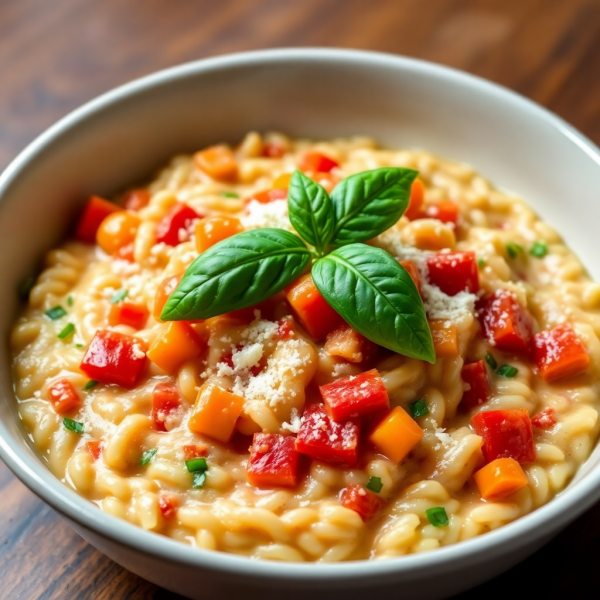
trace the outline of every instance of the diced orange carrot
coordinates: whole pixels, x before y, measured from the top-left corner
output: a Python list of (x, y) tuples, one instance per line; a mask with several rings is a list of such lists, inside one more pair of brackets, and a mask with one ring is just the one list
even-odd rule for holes
[(414, 283), (420, 295), (422, 293), (420, 273), (415, 263), (411, 260), (399, 260), (399, 264), (407, 271)]
[(444, 319), (430, 321), (429, 324), (431, 330), (436, 357), (441, 358), (457, 356), (459, 352), (458, 347), (458, 333), (455, 324), (448, 324)]
[(115, 204), (97, 196), (92, 196), (88, 201), (80, 217), (76, 230), (76, 237), (81, 241), (88, 243), (95, 243), (96, 239), (96, 234), (100, 225), (105, 218), (110, 214), (121, 210), (121, 208)]
[(143, 328), (147, 320), (149, 313), (145, 305), (136, 304), (131, 302), (120, 302), (111, 306), (108, 321), (111, 326), (122, 325), (126, 325), (138, 330)]
[(417, 178), (413, 182), (411, 188), (411, 192), (408, 206), (404, 214), (408, 219), (412, 220), (420, 218), (422, 215), (422, 207), (424, 199), (425, 188), (421, 179)]
[(136, 215), (127, 211), (118, 211), (109, 215), (103, 220), (98, 229), (96, 239), (99, 246), (108, 254), (113, 254), (126, 245), (131, 244), (134, 240), (141, 221)]
[(237, 179), (238, 167), (235, 157), (231, 149), (225, 145), (215, 145), (198, 152), (194, 156), (194, 161), (197, 167), (214, 179), (221, 181), (233, 181)]
[(237, 420), (241, 413), (244, 405), (244, 399), (213, 385), (205, 384), (200, 388), (197, 398), (196, 403), (189, 421), (189, 429), (196, 433), (206, 435), (225, 443), (229, 441), (233, 433)]
[(147, 353), (148, 359), (154, 363), (167, 373), (172, 374), (186, 361), (191, 360), (200, 356), (206, 347), (206, 343), (196, 333), (193, 329), (187, 322), (179, 321), (172, 321), (163, 326), (161, 331), (150, 347)]
[(369, 440), (375, 445), (380, 452), (396, 463), (400, 463), (423, 437), (423, 430), (402, 407), (394, 407), (375, 428), (369, 436)]
[(494, 460), (478, 471), (474, 475), (474, 479), (482, 498), (489, 501), (496, 501), (505, 499), (528, 485), (528, 480), (519, 462), (512, 458), (499, 458)]
[(211, 217), (207, 217), (197, 221), (195, 228), (195, 233), (196, 249), (200, 254), (215, 244), (225, 239), (243, 231), (243, 227), (239, 219), (232, 217), (215, 216)]
[(377, 351), (378, 346), (353, 329), (352, 327), (344, 323), (328, 334), (324, 346), (325, 351), (331, 355), (345, 360), (351, 363), (359, 363), (368, 360), (374, 356)]
[(164, 279), (159, 285), (156, 291), (154, 303), (153, 314), (154, 318), (158, 321), (161, 320), (160, 316), (167, 301), (172, 292), (176, 289), (184, 273), (182, 272)]
[(132, 210), (136, 211), (148, 205), (150, 198), (150, 192), (145, 189), (135, 189), (128, 192), (125, 196), (123, 200), (123, 207), (128, 210)]
[(273, 189), (281, 189), (288, 190), (290, 183), (293, 173), (283, 173), (278, 176), (274, 179), (272, 186)]

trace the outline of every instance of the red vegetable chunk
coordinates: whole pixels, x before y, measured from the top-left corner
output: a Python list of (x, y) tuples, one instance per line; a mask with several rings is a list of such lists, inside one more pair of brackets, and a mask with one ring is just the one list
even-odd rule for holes
[(442, 222), (450, 224), (457, 225), (459, 213), (457, 204), (449, 200), (441, 200), (441, 201), (428, 205), (425, 209), (425, 216), (429, 218), (436, 219)]
[(328, 173), (334, 168), (339, 166), (339, 163), (323, 154), (315, 151), (307, 152), (302, 158), (300, 162), (299, 168), (303, 171), (324, 173)]
[(182, 203), (177, 203), (157, 225), (156, 234), (156, 238), (158, 243), (162, 242), (170, 246), (175, 246), (189, 239), (193, 233), (192, 229), (192, 225), (195, 220), (203, 218), (190, 207)]
[(358, 375), (345, 377), (331, 383), (324, 385), (319, 388), (329, 415), (338, 423), (342, 423), (350, 419), (363, 417), (389, 408), (389, 398), (383, 381), (376, 369), (372, 369)]
[(155, 426), (158, 431), (166, 431), (165, 422), (171, 413), (178, 410), (181, 405), (180, 396), (176, 386), (166, 383), (158, 383), (153, 390), (152, 411), (152, 417)]
[(519, 302), (514, 293), (506, 290), (499, 290), (485, 301), (481, 313), (481, 320), (485, 336), (491, 344), (501, 351), (522, 354), (527, 354), (531, 351), (533, 322), (531, 315)]
[(97, 331), (88, 348), (80, 365), (80, 370), (94, 380), (107, 384), (116, 384), (129, 388), (134, 387), (139, 379), (143, 367), (146, 361), (146, 357), (142, 341), (132, 336), (108, 330)]
[(288, 194), (287, 189), (283, 189), (275, 188), (257, 192), (250, 196), (245, 199), (243, 203), (247, 204), (253, 201), (258, 202), (262, 204), (266, 204), (274, 201), (279, 200), (287, 199)]
[(590, 360), (585, 348), (570, 324), (561, 324), (550, 330), (542, 331), (534, 336), (534, 361), (542, 378), (547, 381), (552, 381), (580, 374), (588, 368)]
[(477, 434), (483, 438), (483, 445), (482, 450), (487, 463), (499, 458), (512, 458), (520, 463), (527, 463), (535, 461), (536, 456), (532, 432), (532, 425), (527, 409), (514, 409), (512, 410), (504, 410), (484, 411), (477, 414), (472, 418), (471, 422)]
[(179, 504), (179, 499), (177, 495), (171, 494), (166, 494), (164, 493), (159, 496), (158, 500), (159, 508), (163, 517), (167, 520), (171, 520), (176, 517), (177, 511)]
[(70, 381), (66, 379), (61, 379), (56, 381), (48, 387), (48, 395), (50, 400), (54, 407), (55, 411), (59, 414), (66, 414), (80, 407), (81, 405), (81, 401), (74, 387)]
[(138, 330), (143, 328), (146, 323), (149, 313), (145, 306), (129, 302), (120, 302), (117, 304), (112, 305), (109, 314), (109, 323), (111, 326), (122, 325), (126, 325)]
[(345, 507), (357, 512), (364, 521), (370, 520), (382, 507), (384, 502), (379, 496), (360, 485), (351, 485), (340, 492), (340, 503)]
[(463, 252), (441, 252), (428, 256), (427, 262), (430, 283), (439, 287), (441, 291), (450, 296), (453, 296), (463, 291), (475, 293), (479, 290), (479, 282), (478, 271), (475, 253), (471, 251)]
[(461, 406), (468, 411), (486, 402), (490, 397), (491, 391), (484, 359), (479, 361), (467, 364), (463, 368), (461, 374), (462, 378), (466, 385), (461, 401)]
[(311, 457), (312, 459), (334, 464), (351, 467), (355, 467), (358, 463), (359, 425), (350, 421), (343, 424), (334, 422), (327, 414), (323, 406), (318, 404), (313, 404), (306, 407), (303, 415), (302, 422), (296, 441), (296, 450)]
[(84, 450), (90, 454), (94, 460), (98, 460), (102, 452), (102, 442), (99, 440), (93, 440), (86, 442), (84, 446)]
[(97, 196), (92, 196), (88, 201), (79, 219), (76, 230), (76, 237), (83, 242), (93, 244), (96, 240), (96, 234), (101, 223), (110, 214), (122, 210), (119, 206)]
[(533, 427), (540, 429), (549, 429), (554, 426), (557, 422), (554, 409), (550, 407), (547, 407), (535, 415), (531, 419)]
[(295, 438), (291, 436), (284, 436), (279, 434), (261, 433), (255, 433), (253, 439), (247, 470), (247, 479), (251, 485), (262, 488), (279, 487), (294, 487), (298, 484), (299, 456), (295, 446)]

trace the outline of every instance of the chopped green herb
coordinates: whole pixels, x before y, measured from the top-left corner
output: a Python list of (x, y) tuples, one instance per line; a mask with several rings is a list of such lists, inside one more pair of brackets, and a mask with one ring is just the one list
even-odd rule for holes
[(366, 488), (376, 493), (380, 492), (383, 486), (381, 479), (382, 478), (371, 476), (369, 479), (367, 485), (366, 483)]
[(435, 507), (426, 510), (426, 515), (430, 523), (435, 527), (443, 527), (449, 525), (449, 520), (446, 511), (444, 507)]
[(21, 299), (25, 300), (28, 298), (29, 294), (35, 283), (35, 278), (32, 274), (23, 280), (18, 287), (18, 293)]
[(97, 385), (98, 385), (98, 381), (94, 380), (90, 380), (84, 385), (83, 390), (86, 391), (87, 391), (93, 388)]
[(410, 414), (415, 419), (428, 414), (429, 412), (428, 406), (423, 398), (413, 401), (409, 406)]
[(63, 424), (65, 428), (75, 433), (80, 434), (84, 433), (84, 424), (69, 418), (65, 417), (63, 420)]
[(485, 359), (488, 365), (494, 370), (495, 370), (499, 367), (498, 366), (497, 362), (491, 353), (487, 353)]
[(56, 320), (66, 315), (67, 312), (62, 306), (58, 305), (44, 312), (45, 315), (52, 320)]
[(524, 250), (522, 246), (513, 242), (510, 242), (506, 244), (506, 246), (507, 252), (510, 258), (513, 259), (517, 258), (518, 255), (524, 253)]
[(501, 377), (508, 378), (514, 378), (518, 373), (518, 369), (510, 365), (504, 365), (499, 368), (497, 372)]
[(155, 454), (156, 454), (157, 450), (155, 447), (144, 452), (141, 457), (139, 461), (139, 465), (141, 466), (145, 466), (151, 461)]
[(66, 300), (66, 302), (69, 307), (72, 306), (73, 306), (73, 298), (72, 296), (68, 296)]
[(80, 343), (76, 343), (75, 346), (77, 348), (84, 348), (85, 346), (85, 345)]
[(235, 192), (228, 191), (224, 191), (219, 194), (223, 197), (230, 198), (239, 198), (239, 194)]
[(205, 471), (198, 471), (193, 474), (193, 488), (201, 488), (204, 486), (206, 479), (206, 475)]
[(186, 467), (189, 472), (193, 472), (206, 471), (208, 468), (208, 466), (205, 458), (201, 457), (185, 461)]
[(123, 288), (114, 293), (114, 294), (110, 300), (110, 304), (115, 304), (123, 300), (127, 297), (128, 293), (128, 290)]
[(481, 258), (480, 257), (477, 261), (477, 264), (479, 268), (482, 268), (486, 263), (485, 259)]
[(58, 335), (57, 338), (65, 340), (69, 338), (73, 335), (75, 331), (75, 327), (73, 323), (68, 323), (61, 331)]
[(544, 258), (548, 253), (548, 248), (546, 243), (542, 241), (536, 241), (532, 246), (529, 252), (529, 254), (538, 258)]

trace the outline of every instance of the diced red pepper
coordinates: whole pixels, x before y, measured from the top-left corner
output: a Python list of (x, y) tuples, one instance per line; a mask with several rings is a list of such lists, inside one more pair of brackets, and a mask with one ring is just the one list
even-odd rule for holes
[(519, 302), (513, 292), (506, 290), (498, 290), (491, 297), (484, 301), (480, 314), (485, 337), (496, 349), (506, 352), (527, 354), (531, 351), (532, 341), (533, 320), (530, 314)]
[(278, 321), (277, 336), (278, 334), (279, 339), (285, 340), (294, 337), (295, 331), (292, 319), (290, 318), (283, 318)]
[(80, 366), (81, 371), (94, 380), (107, 384), (117, 384), (130, 389), (136, 385), (146, 361), (145, 349), (141, 340), (132, 336), (109, 330), (98, 330), (87, 349)]
[(79, 219), (76, 231), (76, 237), (83, 242), (93, 244), (96, 240), (96, 234), (101, 223), (110, 214), (122, 210), (119, 206), (115, 204), (97, 196), (92, 196), (88, 201)]
[(372, 369), (358, 375), (341, 378), (331, 383), (323, 385), (319, 388), (329, 415), (338, 423), (342, 423), (351, 419), (360, 418), (389, 409), (389, 397), (382, 379), (377, 369)]
[(427, 257), (427, 264), (430, 283), (439, 287), (441, 291), (450, 296), (454, 296), (460, 292), (465, 291), (472, 293), (476, 293), (479, 289), (479, 280), (478, 271), (475, 253), (471, 251), (466, 251), (462, 252), (438, 252)]
[(302, 423), (296, 439), (296, 450), (302, 454), (306, 454), (313, 459), (333, 464), (351, 467), (355, 467), (358, 463), (359, 425), (353, 422), (337, 423), (330, 418), (321, 404), (311, 404), (306, 407), (302, 419)]
[(192, 208), (185, 204), (181, 203), (176, 203), (157, 225), (156, 234), (157, 243), (164, 243), (170, 246), (176, 246), (184, 241), (187, 241), (193, 235), (192, 225), (195, 220), (202, 218), (202, 216), (195, 212)]
[(580, 374), (586, 370), (590, 363), (589, 355), (571, 325), (567, 324), (561, 324), (550, 330), (542, 331), (534, 336), (534, 359), (540, 376), (547, 381), (552, 381)]
[(550, 407), (547, 407), (532, 417), (531, 421), (533, 426), (539, 429), (549, 429), (554, 426), (557, 422), (554, 409)]
[(359, 514), (363, 521), (367, 521), (374, 517), (384, 504), (384, 500), (361, 485), (354, 484), (343, 489), (340, 494), (340, 502), (344, 507), (352, 510)]
[(84, 447), (85, 451), (91, 455), (94, 460), (98, 460), (101, 454), (102, 450), (102, 442), (99, 440), (92, 440), (85, 443)]
[(508, 410), (483, 411), (472, 417), (471, 422), (477, 434), (483, 438), (483, 445), (482, 450), (487, 463), (499, 458), (512, 458), (520, 463), (527, 463), (534, 462), (536, 457), (532, 431), (532, 424), (527, 409), (512, 409)]
[(312, 151), (307, 153), (300, 159), (299, 169), (302, 171), (307, 171), (327, 173), (339, 166), (338, 162), (319, 152)]
[(155, 426), (158, 431), (166, 431), (165, 422), (171, 413), (178, 410), (181, 404), (180, 394), (175, 386), (167, 383), (159, 383), (154, 387), (152, 399), (152, 417)]
[(175, 518), (177, 513), (177, 509), (179, 505), (179, 497), (173, 494), (164, 494), (160, 494), (158, 501), (159, 508), (163, 517), (167, 520), (171, 520)]
[(254, 201), (264, 204), (272, 202), (278, 200), (282, 200), (287, 199), (287, 189), (274, 188), (257, 192), (248, 197), (244, 199), (244, 203), (247, 204)]
[(191, 460), (195, 458), (204, 457), (208, 456), (209, 450), (208, 446), (204, 444), (191, 444), (187, 445), (184, 445), (182, 449), (184, 454), (185, 460)]
[(414, 283), (419, 293), (422, 294), (422, 289), (421, 282), (420, 273), (414, 261), (410, 260), (398, 260), (399, 264), (407, 271)]
[(484, 359), (464, 365), (461, 374), (462, 378), (466, 385), (461, 401), (462, 407), (468, 411), (486, 402), (490, 397), (491, 391), (486, 368)]
[(55, 411), (59, 414), (66, 414), (80, 407), (82, 405), (80, 398), (71, 382), (66, 379), (61, 379), (56, 381), (48, 387), (48, 395), (50, 400), (54, 407)]
[(284, 436), (279, 434), (261, 433), (255, 433), (253, 439), (247, 470), (247, 479), (251, 485), (262, 488), (279, 487), (294, 487), (298, 484), (299, 464), (299, 455), (295, 447), (295, 438), (291, 436)]
[(138, 330), (143, 328), (146, 323), (149, 313), (146, 306), (137, 304), (130, 302), (121, 302), (112, 305), (109, 314), (109, 323), (111, 326), (122, 325), (126, 325)]
[(457, 225), (459, 213), (458, 206), (453, 202), (449, 200), (442, 200), (438, 202), (430, 204), (425, 208), (424, 216), (428, 218), (436, 219), (442, 222), (450, 224)]
[(263, 144), (262, 152), (262, 156), (270, 158), (280, 158), (286, 153), (286, 149), (284, 145), (278, 142), (267, 142)]
[(144, 207), (148, 205), (150, 198), (150, 192), (145, 189), (135, 189), (128, 192), (125, 197), (123, 201), (123, 207), (128, 210), (137, 211)]

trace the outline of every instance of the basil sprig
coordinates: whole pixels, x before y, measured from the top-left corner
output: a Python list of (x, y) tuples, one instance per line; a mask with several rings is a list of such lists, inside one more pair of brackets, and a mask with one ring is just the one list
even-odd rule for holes
[(243, 232), (219, 242), (201, 254), (190, 266), (163, 309), (161, 316), (162, 321), (205, 319), (258, 304), (282, 290), (300, 276), (313, 259), (312, 274), (315, 284), (327, 302), (356, 330), (372, 341), (393, 351), (434, 363), (435, 353), (423, 303), (412, 279), (402, 266), (385, 251), (361, 243), (378, 235), (396, 223), (408, 206), (411, 186), (418, 173), (411, 169), (389, 167), (358, 173), (341, 181), (330, 196), (323, 187), (297, 170), (292, 177), (288, 193), (289, 220), (299, 235), (281, 229), (265, 228)]

